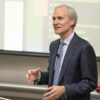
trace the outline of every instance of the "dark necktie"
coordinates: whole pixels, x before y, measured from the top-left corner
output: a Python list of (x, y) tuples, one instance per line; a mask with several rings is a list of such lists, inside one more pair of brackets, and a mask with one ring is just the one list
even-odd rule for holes
[(55, 63), (54, 72), (53, 85), (57, 85), (58, 83), (60, 73), (61, 61), (63, 54), (63, 48), (65, 43), (63, 41), (61, 42), (60, 43), (59, 48), (57, 54), (56, 62)]

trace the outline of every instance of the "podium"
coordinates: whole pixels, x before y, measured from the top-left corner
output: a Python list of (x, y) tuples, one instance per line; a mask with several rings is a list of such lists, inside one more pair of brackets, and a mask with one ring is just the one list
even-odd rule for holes
[(11, 100), (6, 98), (1, 97), (0, 96), (0, 100)]
[[(0, 82), (0, 97), (4, 97), (5, 99), (2, 98), (0, 100), (43, 100), (43, 95), (46, 91), (47, 86), (43, 86), (33, 85), (24, 84), (12, 83), (8, 83)], [(5, 98), (10, 98), (8, 99)]]

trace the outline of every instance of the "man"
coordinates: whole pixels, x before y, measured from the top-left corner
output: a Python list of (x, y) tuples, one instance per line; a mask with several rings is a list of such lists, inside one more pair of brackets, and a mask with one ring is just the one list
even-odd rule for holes
[[(86, 41), (77, 36), (75, 32), (74, 31), (74, 27), (76, 26), (77, 20), (77, 15), (74, 9), (71, 7), (67, 5), (61, 5), (57, 7), (56, 6), (53, 17), (53, 25), (55, 33), (59, 35), (60, 37), (61, 38), (57, 40), (52, 42), (50, 45), (50, 54), (49, 61), (48, 72), (40, 72), (40, 68), (38, 68), (34, 70), (29, 70), (27, 76), (29, 83), (31, 83), (34, 81), (39, 83), (37, 84), (48, 84), (49, 88), (48, 89), (47, 88), (48, 92), (44, 94), (44, 96), (43, 100), (90, 100), (90, 92), (94, 90), (96, 88), (97, 84), (97, 72), (96, 57), (93, 49), (91, 45)], [(60, 44), (62, 43), (63, 45)]]

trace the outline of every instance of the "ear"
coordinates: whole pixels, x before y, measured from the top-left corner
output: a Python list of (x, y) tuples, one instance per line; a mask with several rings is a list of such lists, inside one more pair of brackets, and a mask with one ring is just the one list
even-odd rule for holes
[(70, 25), (73, 26), (75, 22), (75, 20), (73, 19), (71, 20), (70, 21)]

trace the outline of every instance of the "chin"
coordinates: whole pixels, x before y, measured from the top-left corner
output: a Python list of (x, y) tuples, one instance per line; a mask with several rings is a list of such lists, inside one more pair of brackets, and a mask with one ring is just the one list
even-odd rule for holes
[(56, 33), (56, 35), (60, 35), (60, 33)]
[(60, 35), (61, 33), (62, 32), (55, 31), (56, 34)]

